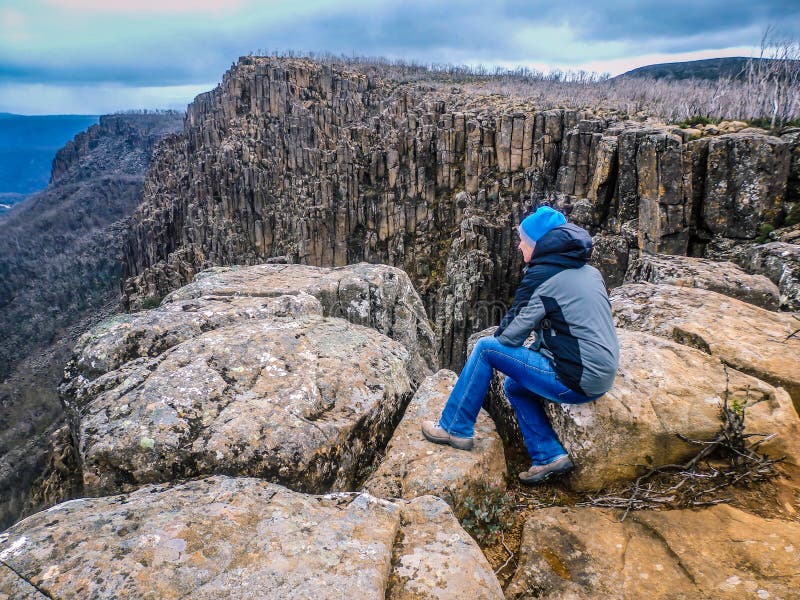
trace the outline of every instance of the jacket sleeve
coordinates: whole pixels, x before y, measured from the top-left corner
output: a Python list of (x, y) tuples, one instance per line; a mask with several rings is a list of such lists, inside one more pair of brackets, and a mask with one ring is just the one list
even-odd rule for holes
[(497, 337), (502, 344), (510, 346), (521, 346), (530, 334), (539, 324), (541, 320), (546, 314), (546, 310), (539, 295), (534, 293), (530, 297), (528, 303), (520, 310), (516, 314), (511, 321)]
[[(555, 273), (558, 269), (553, 269), (543, 265), (535, 265), (527, 269), (515, 293), (514, 299), (511, 307), (506, 313), (494, 334), (495, 337), (501, 338), (505, 330), (515, 319), (522, 310), (526, 308), (539, 285)], [(503, 344), (520, 346), (530, 332), (530, 330), (518, 344), (512, 344), (507, 341), (511, 338), (508, 336), (500, 340)]]

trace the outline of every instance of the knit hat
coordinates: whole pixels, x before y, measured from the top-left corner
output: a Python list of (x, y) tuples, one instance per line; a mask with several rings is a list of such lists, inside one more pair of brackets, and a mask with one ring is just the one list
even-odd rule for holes
[(543, 206), (538, 208), (535, 212), (524, 219), (518, 228), (519, 233), (523, 240), (532, 246), (549, 231), (565, 223), (566, 219), (562, 213), (548, 206)]

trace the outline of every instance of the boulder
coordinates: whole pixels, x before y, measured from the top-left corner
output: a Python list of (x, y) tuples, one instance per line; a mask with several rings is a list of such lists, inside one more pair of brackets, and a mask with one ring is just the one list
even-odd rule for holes
[(436, 445), (424, 439), (420, 430), (422, 421), (438, 419), (457, 378), (452, 371), (442, 370), (424, 381), (409, 404), (403, 418), (392, 436), (380, 465), (364, 484), (364, 489), (372, 495), (385, 498), (412, 498), (428, 494), (441, 497), (453, 506), (457, 498), (476, 495), (486, 485), (502, 489), (505, 485), (505, 461), (502, 443), (491, 420), (484, 411), (480, 411), (475, 429), (475, 446), (469, 453), (446, 445)]
[(717, 359), (695, 349), (646, 333), (618, 330), (620, 345), (620, 367), (612, 389), (596, 401), (578, 405), (546, 403), (546, 411), (560, 440), (575, 461), (575, 468), (568, 477), (567, 484), (574, 490), (596, 490), (618, 483), (632, 480), (644, 472), (645, 468), (685, 462), (699, 451), (698, 446), (681, 441), (675, 434), (698, 440), (714, 439), (722, 429), (721, 408), (727, 387), (730, 404), (746, 405), (745, 422), (747, 433), (778, 434), (762, 446), (762, 450), (774, 457), (785, 456), (792, 467), (800, 466), (800, 420), (787, 393), (755, 378), (723, 366)]
[(791, 336), (798, 328), (798, 321), (789, 314), (772, 312), (712, 291), (661, 284), (627, 284), (613, 290), (610, 295), (615, 321), (618, 326), (628, 329), (650, 332), (697, 348), (721, 360), (729, 366), (787, 390), (792, 397), (796, 407), (800, 407), (800, 336)]
[(278, 317), (295, 318), (323, 314), (322, 305), (313, 295), (301, 293), (268, 297), (226, 296), (222, 295), (168, 301), (158, 308), (129, 314), (116, 315), (102, 322), (83, 335), (76, 344), (72, 359), (65, 370), (68, 381), (78, 376), (82, 383), (107, 374), (132, 361), (159, 356), (181, 343), (211, 331), (234, 325)]
[(571, 599), (617, 598), (621, 600), (696, 598), (732, 599), (749, 598), (794, 598), (800, 586), (800, 555), (797, 546), (800, 535), (800, 524), (757, 517), (724, 504), (698, 510), (632, 512), (621, 523), (616, 512), (594, 508), (550, 508), (538, 511), (525, 523), (519, 566), (506, 591), (506, 598), (515, 600), (524, 598)]
[[(305, 491), (350, 490), (370, 469), (377, 449), (385, 444), (413, 390), (407, 370), (409, 354), (405, 347), (374, 330), (341, 319), (311, 315), (299, 318), (274, 316), (244, 321), (195, 335), (177, 344), (145, 345), (148, 354), (119, 364), (123, 359), (142, 353), (141, 348), (126, 355), (124, 337), (115, 340), (108, 331), (90, 332), (78, 346), (76, 356), (67, 369), (61, 395), (77, 442), (86, 493), (103, 494), (124, 491), (143, 484), (220, 473), (263, 477)], [(130, 330), (156, 329), (160, 313), (166, 331), (173, 326), (171, 309), (142, 314), (147, 326), (129, 322)], [(262, 298), (258, 302), (293, 305), (297, 298)], [(121, 324), (111, 325), (111, 329), (127, 329)], [(200, 313), (205, 301), (197, 298)]]
[(626, 238), (621, 235), (606, 235), (598, 234), (593, 237), (593, 247), (591, 264), (601, 272), (604, 278), (606, 285), (609, 289), (622, 285), (628, 267), (630, 250)]
[(800, 245), (796, 244), (780, 242), (771, 242), (750, 248), (739, 260), (740, 264), (749, 271), (763, 274), (778, 286), (780, 293), (780, 308), (789, 311), (800, 312)]
[(706, 259), (683, 256), (675, 256), (660, 254), (644, 254), (629, 267), (625, 277), (627, 283), (640, 282), (659, 283), (686, 287), (707, 289), (771, 310), (778, 310), (780, 293), (776, 285), (763, 275), (750, 275), (731, 262), (719, 262)]
[(401, 514), (401, 534), (395, 543), (392, 574), (387, 600), (449, 600), (455, 598), (482, 600), (500, 600), (504, 598), (500, 585), (486, 558), (476, 543), (461, 527), (448, 506), (442, 499), (431, 496), (423, 496), (403, 506)]
[(199, 273), (193, 282), (169, 294), (162, 302), (162, 306), (185, 300), (208, 299), (229, 300), (235, 297), (250, 297), (254, 298), (309, 294), (320, 301), (324, 316), (340, 317), (357, 324), (373, 328), (405, 345), (411, 356), (410, 373), (416, 383), (437, 369), (436, 342), (421, 300), (405, 272), (392, 266), (360, 263), (343, 267), (326, 268), (292, 264), (265, 264), (247, 267), (217, 267)]
[[(469, 539), (443, 501), (428, 496), (406, 503), (391, 503), (366, 494), (344, 493), (310, 497), (258, 479), (217, 476), (173, 486), (148, 486), (130, 494), (70, 501), (29, 517), (0, 535), (0, 597), (27, 598), (165, 599), (190, 597), (197, 600), (282, 598), (301, 599), (447, 598), (456, 592), (470, 598), (502, 598), (498, 583), (476, 544)], [(32, 585), (48, 595), (30, 590)]]

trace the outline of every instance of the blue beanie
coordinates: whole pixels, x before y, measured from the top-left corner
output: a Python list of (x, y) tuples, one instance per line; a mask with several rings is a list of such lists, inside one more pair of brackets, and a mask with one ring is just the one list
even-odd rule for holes
[(532, 246), (549, 231), (557, 227), (566, 223), (566, 218), (562, 213), (548, 206), (542, 206), (522, 221), (518, 229), (522, 239)]

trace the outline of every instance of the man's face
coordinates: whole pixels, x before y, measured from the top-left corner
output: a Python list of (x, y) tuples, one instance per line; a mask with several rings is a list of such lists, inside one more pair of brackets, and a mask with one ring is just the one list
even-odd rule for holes
[(522, 239), (520, 239), (518, 247), (522, 253), (525, 264), (526, 263), (530, 262), (532, 255), (534, 251), (535, 245), (530, 245)]

